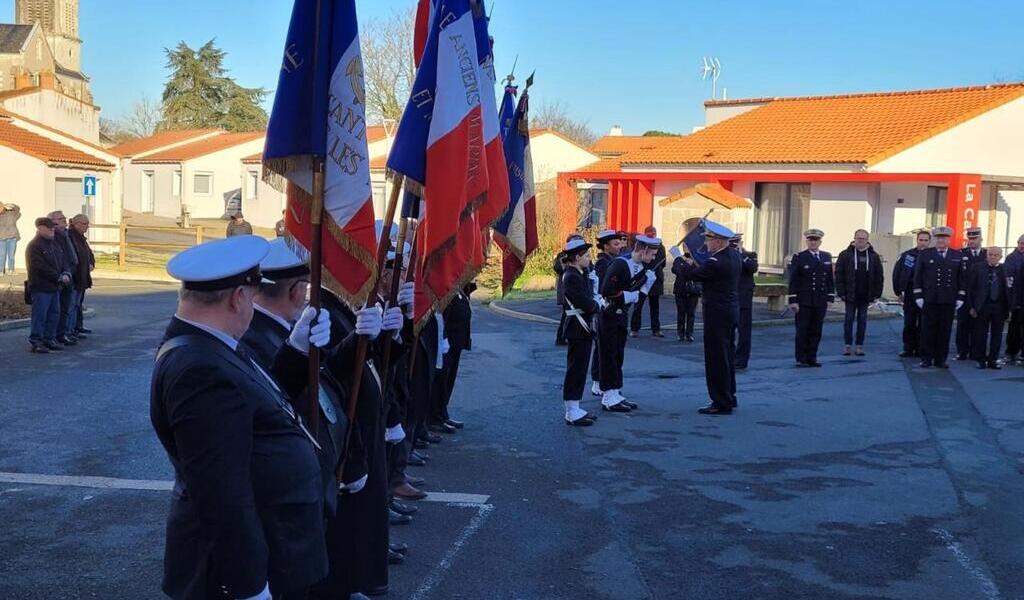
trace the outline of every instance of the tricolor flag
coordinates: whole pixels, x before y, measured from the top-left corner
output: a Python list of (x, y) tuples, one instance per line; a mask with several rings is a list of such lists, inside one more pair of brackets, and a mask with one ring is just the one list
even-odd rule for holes
[(469, 0), (439, 0), (434, 5), (428, 34), (411, 96), (400, 123), (388, 162), (388, 170), (405, 176), (406, 188), (425, 200), (425, 212), (417, 237), (417, 251), (422, 269), (417, 281), (417, 294), (428, 302), (417, 302), (415, 320), (419, 327), (431, 310), (443, 310), (454, 296), (478, 273), (481, 267), (480, 229), (475, 213), (489, 189), (481, 95), (493, 93), (493, 87), (481, 80), (473, 14)]
[(516, 110), (516, 98), (518, 94), (518, 87), (511, 84), (511, 77), (510, 75), (509, 82), (506, 86), (502, 102), (499, 109), (499, 119), (500, 135), (504, 141), (507, 137), (508, 133), (511, 129)]
[(325, 182), (323, 228), (323, 283), (352, 306), (362, 306), (372, 290), (376, 276), (376, 242), (366, 132), (363, 68), (354, 0), (295, 0), (263, 156), (265, 180), (287, 186), (288, 205), (285, 221), (288, 232), (303, 249), (309, 250), (312, 242), (311, 214), (313, 158), (325, 160)]
[(493, 51), (493, 41), (489, 34), (489, 18), (486, 14), (483, 2), (479, 0), (472, 0), (480, 76), (482, 89), (481, 106), (484, 122), (484, 140), (488, 173), (496, 174), (489, 178), (489, 189), (476, 212), (480, 228), (485, 229), (494, 225), (507, 209), (510, 201), (509, 181), (506, 177), (497, 175), (506, 172), (506, 161), (503, 148), (498, 110), (495, 94), (496, 78)]
[(529, 88), (532, 83), (532, 75), (520, 100), (504, 143), (511, 199), (507, 210), (495, 226), (495, 236), (504, 253), (502, 273), (502, 291), (507, 293), (521, 273), (528, 258), (538, 247), (534, 182), (530, 145), (528, 114)]
[(683, 243), (696, 263), (701, 267), (707, 262), (711, 255), (707, 248), (705, 235), (706, 231), (705, 222), (702, 218), (698, 223), (685, 237)]
[(418, 0), (417, 10), (415, 19), (414, 44), (414, 62), (416, 67), (419, 68), (430, 31), (430, 27), (434, 8), (434, 0)]

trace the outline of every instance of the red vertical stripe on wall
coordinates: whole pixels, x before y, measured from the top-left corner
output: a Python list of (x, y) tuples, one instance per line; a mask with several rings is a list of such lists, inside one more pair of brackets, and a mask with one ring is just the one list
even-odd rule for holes
[(639, 181), (638, 212), (636, 231), (641, 231), (648, 226), (653, 225), (653, 196), (654, 180)]
[(982, 184), (980, 175), (964, 174), (959, 174), (949, 179), (947, 198), (947, 225), (953, 229), (953, 234), (950, 245), (955, 248), (962, 248), (966, 243), (966, 229), (978, 226), (980, 213), (982, 209)]

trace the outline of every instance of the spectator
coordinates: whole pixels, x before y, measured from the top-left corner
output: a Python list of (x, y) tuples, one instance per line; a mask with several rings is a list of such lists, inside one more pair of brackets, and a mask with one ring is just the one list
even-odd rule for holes
[[(74, 319), (77, 314), (76, 292), (73, 285), (69, 284), (62, 287), (59, 292), (60, 308), (56, 340), (66, 346), (76, 345), (78, 341), (74, 334), (75, 325)], [(79, 261), (67, 230), (68, 222), (63, 212), (58, 210), (51, 212), (48, 216), (55, 224), (55, 235), (54, 240), (59, 252), (62, 256), (62, 269), (70, 278), (78, 267)]]
[(17, 243), (20, 239), (17, 223), (21, 216), (19, 205), (13, 204), (0, 204), (0, 273), (7, 274), (13, 274), (15, 270), (15, 260)]
[[(691, 342), (695, 340), (693, 335), (696, 309), (702, 294), (702, 283), (695, 280), (687, 279), (680, 268), (673, 264), (672, 271), (676, 276), (673, 288), (677, 311), (677, 332), (679, 341)], [(688, 252), (684, 254), (684, 258), (692, 258)]]
[(285, 211), (282, 211), (282, 217), (275, 225), (275, 231), (276, 237), (284, 237), (286, 234), (286, 227), (284, 215), (285, 215)]
[(966, 300), (967, 309), (973, 320), (974, 330), (974, 338), (971, 345), (973, 359), (977, 361), (979, 369), (1001, 369), (998, 360), (1005, 320), (1009, 311), (1008, 284), (1006, 272), (1000, 262), (1002, 258), (1002, 249), (996, 245), (987, 250), (984, 262), (979, 262), (971, 267), (968, 277)]
[[(845, 303), (844, 344), (843, 355), (851, 355), (851, 345), (856, 344), (853, 354), (864, 356), (863, 348), (866, 330), (868, 306), (878, 300), (882, 296), (884, 285), (884, 275), (881, 259), (869, 242), (869, 234), (866, 230), (860, 229), (855, 232), (854, 240), (847, 249), (840, 252), (836, 262), (835, 282), (837, 294)], [(854, 339), (853, 321), (856, 321), (856, 338)]]
[(231, 237), (241, 235), (251, 235), (253, 231), (251, 224), (244, 220), (243, 213), (239, 212), (230, 217), (230, 223), (227, 225), (226, 236)]
[(1004, 266), (1009, 285), (1011, 314), (1007, 337), (1006, 358), (1007, 364), (1024, 364), (1024, 354), (1020, 354), (1024, 343), (1024, 234), (1018, 238), (1016, 249), (1008, 254)]
[(93, 332), (84, 326), (83, 313), (84, 298), (87, 290), (92, 287), (91, 271), (95, 268), (95, 258), (90, 246), (86, 235), (90, 226), (89, 217), (83, 214), (79, 214), (72, 218), (69, 232), (72, 243), (79, 261), (78, 268), (72, 272), (72, 280), (76, 299), (74, 327), (71, 331), (78, 339), (82, 339), (85, 335)]
[(56, 339), (60, 310), (59, 293), (62, 287), (68, 286), (71, 282), (71, 275), (63, 269), (63, 255), (55, 238), (56, 225), (51, 219), (43, 217), (35, 221), (37, 233), (26, 249), (26, 258), (28, 279), (27, 286), (32, 306), (31, 317), (31, 331), (29, 339), (32, 353), (45, 353), (62, 350)]

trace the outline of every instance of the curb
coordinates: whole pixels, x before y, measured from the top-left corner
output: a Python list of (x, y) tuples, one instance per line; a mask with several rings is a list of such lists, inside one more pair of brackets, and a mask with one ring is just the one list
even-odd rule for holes
[(95, 271), (91, 274), (93, 279), (110, 280), (133, 281), (153, 283), (171, 283), (176, 284), (179, 282), (168, 276), (149, 276), (135, 275), (125, 272), (125, 273), (114, 271)]
[[(519, 320), (557, 326), (559, 322), (553, 318), (514, 310), (492, 301), (487, 305), (490, 310), (498, 315)], [(752, 322), (752, 327), (757, 328), (788, 326), (794, 323), (792, 316), (787, 318), (767, 319)], [(868, 320), (881, 320), (899, 318), (897, 314), (868, 314)], [(844, 322), (845, 317), (840, 315), (831, 315), (825, 317), (825, 323)], [(703, 323), (699, 322), (694, 324), (694, 331), (703, 331)], [(662, 329), (670, 329), (675, 327), (677, 323), (663, 323)], [(650, 328), (644, 326), (645, 330)]]
[[(31, 318), (25, 318), (23, 319), (17, 319), (4, 321), (0, 321), (0, 332), (19, 329), (30, 328), (31, 324)], [(83, 311), (83, 318), (88, 317), (92, 317), (95, 313), (95, 309), (88, 308)]]

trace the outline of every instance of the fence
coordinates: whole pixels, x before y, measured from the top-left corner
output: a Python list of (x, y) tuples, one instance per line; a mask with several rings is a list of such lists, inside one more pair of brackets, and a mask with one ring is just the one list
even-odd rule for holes
[[(116, 240), (100, 239), (112, 237), (107, 235), (94, 235), (90, 242), (90, 246), (117, 246), (118, 262), (118, 270), (123, 271), (127, 269), (128, 253), (132, 248), (154, 250), (179, 251), (203, 243), (205, 236), (205, 227), (199, 226), (186, 228), (178, 227), (130, 225), (123, 222), (119, 224), (92, 224), (90, 230), (107, 231), (116, 230), (118, 234)], [(129, 233), (142, 239), (142, 241), (129, 241)]]

